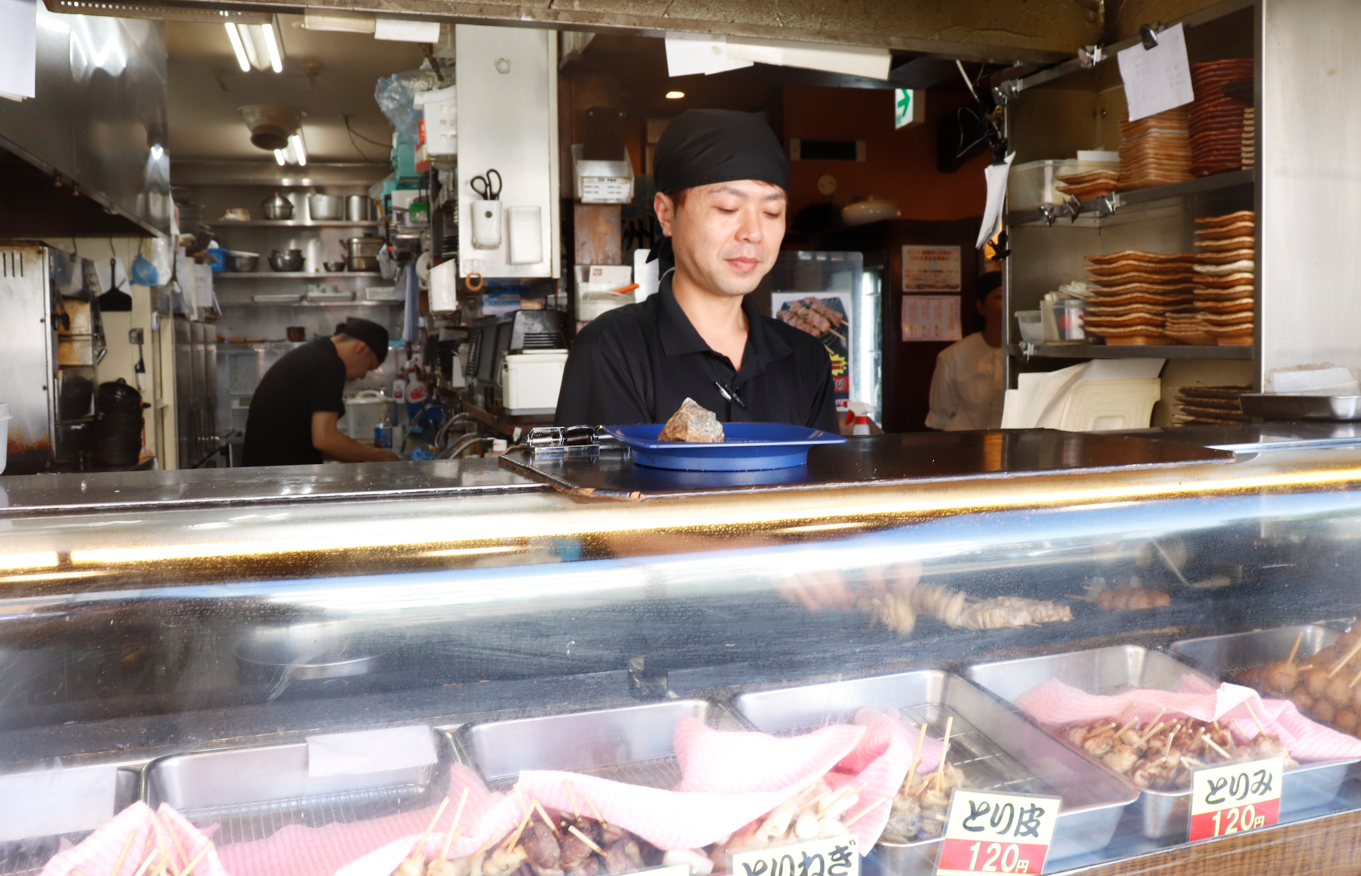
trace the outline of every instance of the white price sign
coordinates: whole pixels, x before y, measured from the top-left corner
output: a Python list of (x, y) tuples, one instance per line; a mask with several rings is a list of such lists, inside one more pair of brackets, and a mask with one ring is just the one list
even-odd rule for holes
[(1269, 757), (1198, 768), (1192, 774), (1189, 837), (1191, 841), (1218, 837), (1274, 825), (1279, 820), (1283, 777), (1283, 754)]
[(734, 876), (860, 876), (860, 857), (857, 837), (852, 835), (816, 839), (749, 851), (740, 851), (729, 855), (728, 872)]
[(1042, 872), (1062, 803), (1061, 798), (1021, 794), (999, 793), (956, 789), (952, 794), (936, 869), (938, 876), (971, 876), (983, 873), (1038, 874)]

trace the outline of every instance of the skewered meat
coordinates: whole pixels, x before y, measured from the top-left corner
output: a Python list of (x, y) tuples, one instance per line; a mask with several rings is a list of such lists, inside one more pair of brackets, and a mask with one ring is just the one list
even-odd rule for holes
[(811, 324), (799, 316), (792, 310), (785, 309), (777, 312), (776, 317), (792, 327), (800, 330), (815, 337), (819, 336), (820, 332)]
[(592, 850), (586, 843), (570, 832), (565, 832), (561, 839), (558, 866), (565, 871), (574, 871), (585, 861), (591, 858)]
[(872, 615), (873, 619), (904, 635), (913, 631), (918, 614), (932, 616), (952, 627), (977, 630), (1030, 626), (1046, 623), (1072, 621), (1072, 613), (1068, 606), (1046, 601), (1004, 596), (970, 603), (966, 594), (940, 586), (918, 585), (911, 588), (868, 599), (860, 606)]
[(892, 801), (890, 815), (881, 838), (887, 842), (905, 843), (937, 836), (943, 831), (950, 796), (954, 789), (966, 786), (963, 773), (947, 760), (940, 770), (923, 779), (915, 772), (909, 774), (904, 784)]
[(794, 302), (789, 305), (789, 311), (814, 327), (819, 335), (831, 331), (831, 323), (822, 315), (798, 302)]
[(606, 870), (612, 874), (620, 874), (643, 868), (643, 862), (638, 843), (631, 839), (625, 840), (621, 839), (611, 844), (605, 848), (606, 853), (604, 863)]
[(1352, 650), (1361, 639), (1361, 632), (1349, 632), (1339, 637), (1332, 645), (1298, 661), (1293, 660), (1304, 634), (1300, 634), (1289, 658), (1282, 661), (1244, 668), (1235, 674), (1239, 682), (1256, 688), (1266, 695), (1290, 699), (1301, 712), (1344, 733), (1361, 737), (1361, 660)]
[(548, 826), (538, 822), (532, 822), (522, 836), (521, 843), (530, 862), (537, 870), (549, 870), (558, 868), (560, 859), (560, 847), (552, 829)]
[(1097, 594), (1096, 601), (1097, 608), (1102, 611), (1112, 611), (1135, 610), (1170, 606), (1172, 597), (1162, 591), (1134, 586), (1128, 583), (1124, 583), (1113, 589), (1104, 589)]
[(844, 316), (838, 311), (829, 307), (820, 300), (810, 296), (802, 299), (802, 304), (811, 310), (817, 313), (829, 321), (833, 327), (840, 327), (844, 322)]

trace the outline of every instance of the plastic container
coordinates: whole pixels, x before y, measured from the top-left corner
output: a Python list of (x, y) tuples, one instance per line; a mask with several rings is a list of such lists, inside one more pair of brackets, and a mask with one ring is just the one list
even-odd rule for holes
[(1061, 204), (1065, 202), (1066, 196), (1055, 188), (1062, 184), (1056, 177), (1096, 170), (1119, 170), (1120, 162), (1090, 161), (1081, 161), (1074, 159), (1048, 159), (1017, 165), (1012, 168), (1008, 176), (1008, 210), (1015, 211), (1034, 209), (1043, 204)]
[(1044, 339), (1044, 334), (1042, 326), (1042, 314), (1040, 310), (1016, 311), (1021, 338), (1024, 343), (1037, 344), (1042, 343)]
[(1083, 318), (1087, 302), (1077, 299), (1046, 301), (1041, 302), (1042, 331), (1044, 344), (1066, 344), (1084, 343), (1088, 340), (1085, 330)]
[(375, 390), (363, 390), (344, 400), (346, 411), (337, 424), (340, 431), (349, 437), (362, 442), (373, 440), (375, 427), (379, 426), (389, 414), (391, 399), (382, 392)]
[(0, 443), (0, 474), (3, 474), (5, 468), (7, 463), (8, 429), (8, 424), (11, 418), (9, 404), (7, 403), (0, 403), (0, 431), (6, 436), (6, 440)]

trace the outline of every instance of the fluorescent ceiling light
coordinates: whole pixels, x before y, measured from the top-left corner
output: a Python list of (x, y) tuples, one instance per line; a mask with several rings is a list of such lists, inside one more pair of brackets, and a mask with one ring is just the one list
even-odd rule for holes
[(235, 24), (229, 22), (224, 24), (239, 65), (243, 73), (251, 71), (251, 63)]
[(284, 151), (279, 149), (274, 149), (274, 155), (279, 166), (284, 166), (286, 163), (286, 157)]
[(307, 157), (302, 138), (300, 128), (298, 133), (291, 135), (289, 139), (290, 146), (293, 151), (299, 166), (305, 166), (307, 163)]
[(281, 73), (283, 69), (282, 60), (277, 37), (272, 23), (261, 27), (263, 34), (269, 60), (271, 67), (275, 73)]
[(666, 93), (665, 97), (668, 99), (680, 99), (685, 97), (685, 93), (681, 91), (677, 91), (673, 90)]

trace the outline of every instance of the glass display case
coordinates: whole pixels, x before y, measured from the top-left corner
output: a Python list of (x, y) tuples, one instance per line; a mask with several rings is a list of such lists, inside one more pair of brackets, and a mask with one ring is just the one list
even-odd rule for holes
[[(933, 873), (951, 786), (1059, 796), (1063, 802), (1045, 873), (1083, 868), (1128, 874), (1170, 865), (1226, 872), (1309, 863), (1310, 872), (1342, 867), (1361, 824), (1352, 774), (1361, 754), (1351, 688), (1361, 677), (1352, 624), (1361, 601), (1361, 446), (1290, 446), (1221, 463), (1076, 474), (988, 475), (939, 482), (755, 491), (636, 502), (580, 499), (517, 479), (489, 462), (6, 479), (0, 514), (0, 873), (38, 873), (54, 854), (132, 806), (170, 807), (213, 839), (223, 873), (273, 873), (303, 847), (288, 873), (390, 873), (428, 824), (432, 850), (453, 835), (451, 859), (479, 857), (483, 874), (578, 870), (490, 858), (540, 840), (533, 818), (616, 824), (637, 840), (633, 862), (611, 859), (595, 824), (601, 873), (675, 863), (717, 873), (774, 809), (790, 823), (759, 841), (777, 844), (812, 806), (819, 821), (798, 829), (859, 838), (866, 870)], [(1202, 737), (1236, 757), (1290, 745), (1278, 826), (1188, 845), (1188, 768), (1210, 761)], [(462, 801), (465, 836), (449, 824)]]

